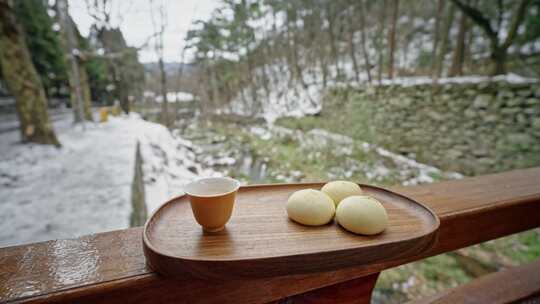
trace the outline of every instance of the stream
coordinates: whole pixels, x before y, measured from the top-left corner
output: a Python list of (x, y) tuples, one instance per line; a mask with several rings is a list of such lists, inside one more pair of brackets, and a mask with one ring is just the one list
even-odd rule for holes
[(349, 179), (382, 185), (392, 185), (396, 184), (411, 185), (433, 182), (440, 179), (449, 179), (462, 178), (461, 174), (441, 171), (437, 168), (417, 162), (412, 158), (389, 151), (369, 143), (356, 141), (349, 137), (319, 129), (304, 131), (290, 129), (280, 126), (261, 123), (240, 123), (222, 122), (202, 123), (194, 119), (185, 119), (176, 129), (177, 134), (193, 144), (197, 162), (204, 167), (241, 180), (248, 183), (291, 182), (336, 179)]
[(181, 136), (190, 141), (196, 146), (196, 160), (205, 167), (209, 168), (227, 175), (232, 175), (253, 183), (264, 183), (267, 179), (268, 160), (262, 157), (247, 144), (241, 142), (236, 138), (228, 138), (222, 135), (216, 133), (211, 130), (205, 131), (201, 131), (201, 129), (189, 128), (182, 128), (180, 132)]

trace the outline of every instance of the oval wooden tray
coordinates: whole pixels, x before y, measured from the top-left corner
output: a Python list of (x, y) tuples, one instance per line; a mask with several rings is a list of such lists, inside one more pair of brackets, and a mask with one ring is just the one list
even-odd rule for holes
[(388, 211), (389, 219), (389, 227), (381, 234), (374, 236), (365, 236), (353, 234), (343, 229), (335, 222), (319, 227), (309, 227), (298, 224), (288, 219), (285, 208), (287, 198), (295, 191), (308, 188), (320, 189), (324, 183), (308, 183), (304, 184), (255, 185), (240, 187), (232, 216), (224, 231), (212, 234), (204, 232), (194, 219), (188, 198), (183, 195), (166, 203), (154, 212), (145, 225), (143, 233), (143, 246), (148, 265), (154, 270), (164, 275), (173, 276), (185, 276), (190, 274), (197, 277), (210, 279), (262, 277), (319, 272), (339, 269), (352, 266), (383, 261), (418, 254), (430, 248), (436, 238), (436, 232), (439, 226), (439, 220), (430, 209), (408, 198), (381, 188), (360, 184), (363, 190), (380, 201)]

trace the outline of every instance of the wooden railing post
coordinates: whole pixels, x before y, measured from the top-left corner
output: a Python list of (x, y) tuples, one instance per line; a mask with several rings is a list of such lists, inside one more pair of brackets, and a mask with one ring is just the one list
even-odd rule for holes
[(367, 304), (371, 303), (372, 293), (378, 277), (380, 273), (376, 273), (367, 276), (324, 287), (286, 298), (279, 301), (276, 303), (283, 304), (331, 304), (335, 303), (350, 304)]

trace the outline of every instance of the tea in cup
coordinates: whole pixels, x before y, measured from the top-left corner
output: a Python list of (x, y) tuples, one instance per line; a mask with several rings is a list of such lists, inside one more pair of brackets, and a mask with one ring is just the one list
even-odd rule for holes
[(240, 183), (234, 179), (226, 177), (213, 177), (200, 179), (185, 186), (185, 191), (190, 200), (191, 206), (195, 219), (203, 228), (206, 232), (217, 232), (223, 230), (226, 224), (231, 217), (236, 196)]

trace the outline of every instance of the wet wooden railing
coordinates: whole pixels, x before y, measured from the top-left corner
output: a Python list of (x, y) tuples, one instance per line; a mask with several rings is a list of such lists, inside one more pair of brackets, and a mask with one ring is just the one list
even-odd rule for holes
[(435, 211), (441, 220), (438, 241), (430, 251), (422, 255), (324, 273), (238, 281), (209, 282), (188, 277), (177, 280), (164, 278), (152, 272), (145, 264), (141, 242), (141, 228), (136, 228), (91, 235), (69, 240), (59, 240), (5, 248), (0, 248), (0, 302), (57, 303), (261, 303), (271, 302), (297, 303), (361, 303), (368, 302), (379, 272), (392, 267), (540, 226), (540, 168), (534, 168), (447, 182), (413, 187), (396, 187), (392, 189), (425, 204)]

